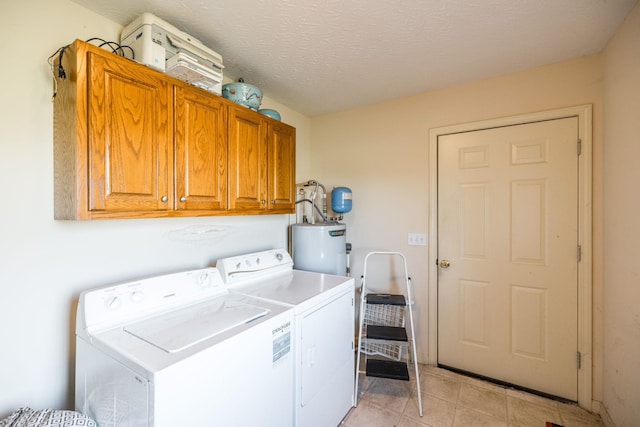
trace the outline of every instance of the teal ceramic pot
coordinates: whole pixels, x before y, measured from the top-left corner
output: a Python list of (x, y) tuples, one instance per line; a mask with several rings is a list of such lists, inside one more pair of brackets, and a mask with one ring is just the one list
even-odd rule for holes
[(259, 109), (263, 95), (262, 91), (257, 87), (246, 83), (240, 78), (238, 82), (226, 84), (222, 86), (222, 96), (226, 99), (257, 111)]
[(279, 121), (281, 120), (281, 117), (278, 111), (273, 109), (261, 109), (257, 112), (266, 116)]

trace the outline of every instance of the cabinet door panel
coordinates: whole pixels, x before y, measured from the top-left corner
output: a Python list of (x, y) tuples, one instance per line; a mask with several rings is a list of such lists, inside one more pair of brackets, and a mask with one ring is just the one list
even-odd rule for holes
[(120, 62), (111, 62), (100, 56), (89, 53), (89, 108), (88, 112), (89, 176), (89, 209), (93, 211), (120, 211), (165, 210), (170, 206), (168, 195), (169, 169), (168, 161), (170, 147), (168, 143), (168, 83), (143, 70), (136, 72), (123, 68)]
[(294, 212), (296, 196), (295, 193), (295, 129), (289, 126), (279, 123), (273, 123), (269, 125), (269, 140), (268, 151), (269, 163), (268, 167), (269, 175), (269, 197), (270, 209), (286, 212)]
[(227, 154), (225, 116), (225, 107), (222, 102), (212, 96), (205, 96), (195, 89), (176, 86), (175, 101), (175, 150), (176, 162), (175, 209), (180, 210), (224, 210), (227, 206)]
[(266, 135), (266, 129), (264, 121), (255, 113), (240, 107), (230, 107), (229, 120), (229, 195), (229, 208), (236, 210), (247, 210), (266, 209), (267, 190), (266, 185), (267, 178)]

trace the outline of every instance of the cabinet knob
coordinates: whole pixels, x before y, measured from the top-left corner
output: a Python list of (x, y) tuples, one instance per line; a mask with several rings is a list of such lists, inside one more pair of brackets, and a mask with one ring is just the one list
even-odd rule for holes
[(187, 200), (185, 196), (183, 196), (180, 198), (180, 202), (184, 202), (183, 203), (187, 201), (185, 200)]
[(168, 196), (163, 196), (161, 199), (161, 201), (166, 203), (168, 200)]
[(274, 205), (275, 205), (276, 201), (274, 200), (272, 200), (271, 204)]
[(262, 199), (261, 202), (261, 204), (264, 204), (262, 205), (266, 204), (266, 200)]

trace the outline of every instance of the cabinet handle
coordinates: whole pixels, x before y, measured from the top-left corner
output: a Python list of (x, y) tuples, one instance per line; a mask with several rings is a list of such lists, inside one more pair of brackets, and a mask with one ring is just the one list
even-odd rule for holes
[(183, 196), (180, 198), (180, 202), (184, 202), (183, 203), (187, 201), (185, 200), (187, 200), (185, 196)]
[(274, 200), (272, 200), (271, 204), (274, 205), (275, 205), (276, 201)]
[(161, 201), (166, 203), (168, 201), (168, 197), (167, 196), (163, 196), (161, 199)]
[(264, 204), (262, 205), (266, 204), (266, 200), (262, 199), (261, 202), (261, 204)]

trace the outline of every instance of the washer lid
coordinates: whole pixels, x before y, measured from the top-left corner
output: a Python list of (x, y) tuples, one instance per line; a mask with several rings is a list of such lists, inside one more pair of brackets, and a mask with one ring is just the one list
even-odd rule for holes
[(266, 308), (240, 302), (217, 299), (208, 302), (169, 312), (152, 318), (127, 325), (123, 329), (130, 334), (169, 353), (175, 353), (229, 330), (269, 314), (270, 310)]

